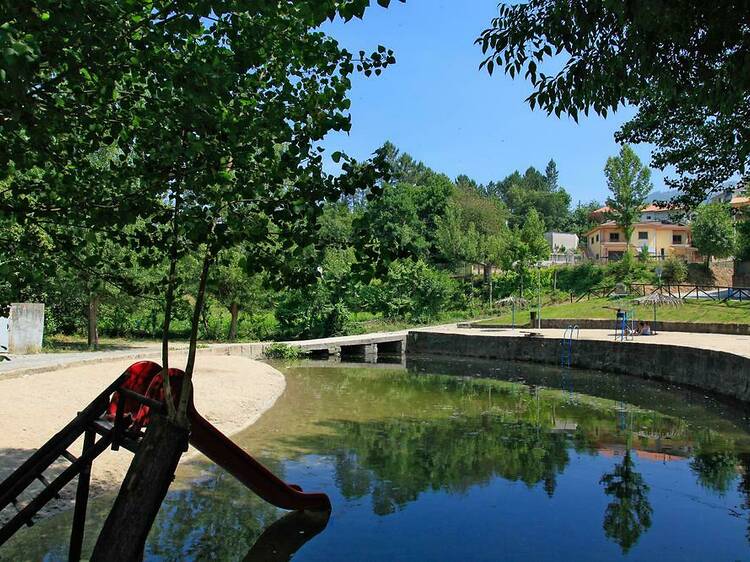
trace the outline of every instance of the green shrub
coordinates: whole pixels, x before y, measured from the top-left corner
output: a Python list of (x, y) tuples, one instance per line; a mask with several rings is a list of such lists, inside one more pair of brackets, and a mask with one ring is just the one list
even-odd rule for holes
[(303, 355), (302, 351), (297, 347), (282, 343), (273, 343), (264, 350), (264, 357), (271, 359), (286, 359), (284, 360), (297, 359)]
[(582, 294), (587, 292), (594, 288), (604, 284), (607, 271), (604, 266), (590, 262), (586, 262), (578, 265), (561, 267), (557, 271), (557, 289), (575, 294)]
[(238, 338), (242, 340), (254, 340), (265, 341), (273, 338), (278, 330), (278, 323), (273, 311), (262, 311), (264, 312), (249, 313), (241, 312), (238, 325)]
[(630, 283), (645, 282), (651, 282), (650, 272), (646, 264), (636, 259), (631, 251), (626, 251), (620, 259), (611, 263), (607, 267), (607, 272), (614, 278), (614, 282)]
[(685, 261), (675, 256), (670, 256), (663, 262), (661, 280), (666, 283), (681, 283), (685, 281), (687, 277), (688, 271), (687, 265)]
[(515, 271), (503, 271), (493, 276), (493, 299), (496, 300), (512, 296), (519, 296), (521, 286), (523, 289), (523, 298), (530, 299), (536, 297), (540, 285), (543, 292), (549, 292), (553, 286), (554, 274), (554, 268), (544, 268), (540, 269), (532, 268), (524, 271), (523, 274)]
[(368, 292), (371, 308), (382, 313), (386, 318), (407, 320), (418, 323), (425, 323), (437, 318), (440, 312), (451, 308), (451, 302), (457, 293), (457, 283), (445, 273), (432, 268), (422, 260), (403, 259), (391, 262), (384, 280), (372, 282)]
[(292, 339), (329, 337), (347, 334), (352, 324), (350, 311), (343, 302), (333, 300), (342, 297), (318, 281), (318, 284), (307, 289), (288, 291), (279, 302), (275, 312), (278, 323), (279, 336)]

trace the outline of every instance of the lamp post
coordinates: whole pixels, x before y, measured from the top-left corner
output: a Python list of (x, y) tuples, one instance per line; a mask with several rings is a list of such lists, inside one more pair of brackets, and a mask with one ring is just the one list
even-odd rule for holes
[[(655, 269), (655, 273), (657, 274), (658, 278), (658, 286), (661, 296), (662, 281), (662, 277), (663, 269), (662, 265), (658, 265)], [(656, 301), (654, 301), (653, 306), (653, 321), (655, 325), (657, 318), (656, 305)]]
[[(511, 303), (512, 305), (512, 332), (515, 332), (515, 306), (516, 300), (517, 299), (513, 298)], [(517, 261), (516, 261), (511, 264), (511, 267), (515, 270), (517, 270), (517, 267), (519, 262)]]
[(541, 303), (542, 299), (541, 292), (541, 262), (537, 262), (538, 282), (538, 290), (537, 323), (537, 329), (541, 329)]

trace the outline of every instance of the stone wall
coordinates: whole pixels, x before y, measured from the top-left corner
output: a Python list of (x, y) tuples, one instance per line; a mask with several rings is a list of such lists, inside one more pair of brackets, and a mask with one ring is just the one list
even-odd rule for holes
[[(750, 335), (750, 324), (712, 323), (704, 323), (676, 322), (672, 321), (666, 322), (659, 321), (655, 322), (649, 321), (650, 325), (657, 331), (704, 333), (739, 335)], [(615, 330), (615, 319), (547, 319), (541, 318), (541, 328), (564, 329), (572, 325), (576, 325), (581, 329), (602, 329)], [(461, 324), (460, 327), (481, 328), (489, 327), (476, 322), (471, 324)], [(530, 324), (524, 324), (515, 327), (532, 328)], [(491, 326), (506, 328), (512, 325), (503, 325)], [(535, 323), (533, 328), (537, 328)]]
[(9, 341), (8, 352), (12, 354), (19, 354), (41, 352), (44, 326), (44, 304), (34, 303), (12, 303), (10, 308), (9, 323)]
[[(750, 358), (724, 352), (669, 345), (591, 340), (578, 340), (573, 343), (572, 366), (665, 381), (694, 387), (734, 399), (750, 402)], [(419, 331), (409, 333), (407, 337), (407, 353), (524, 361), (560, 365), (562, 339), (540, 338), (462, 334), (451, 334)]]

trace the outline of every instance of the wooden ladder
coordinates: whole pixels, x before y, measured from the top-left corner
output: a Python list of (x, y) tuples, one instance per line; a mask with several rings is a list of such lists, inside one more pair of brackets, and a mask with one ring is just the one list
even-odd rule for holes
[[(11, 504), (16, 510), (17, 514), (0, 528), (0, 546), (10, 539), (21, 527), (34, 525), (33, 517), (51, 500), (60, 497), (59, 492), (77, 476), (78, 480), (70, 542), (69, 560), (80, 560), (89, 490), (91, 465), (94, 459), (111, 446), (115, 451), (121, 446), (134, 452), (137, 448), (141, 435), (140, 431), (126, 430), (122, 419), (123, 402), (126, 396), (133, 396), (148, 402), (153, 402), (129, 390), (120, 388), (128, 375), (121, 375), (70, 422), (0, 484), (0, 512)], [(115, 391), (119, 392), (120, 402), (114, 423), (103, 418), (109, 404), (110, 397)], [(18, 499), (34, 481), (39, 481), (43, 486), (24, 507)], [(70, 464), (50, 482), (43, 473), (63, 459)], [(67, 450), (82, 435), (83, 441), (82, 453), (77, 457)]]

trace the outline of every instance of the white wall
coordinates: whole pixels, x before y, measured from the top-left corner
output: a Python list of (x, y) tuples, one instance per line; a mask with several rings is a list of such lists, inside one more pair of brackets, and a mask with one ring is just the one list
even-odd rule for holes
[(9, 325), (9, 339), (8, 352), (16, 354), (33, 353), (41, 351), (42, 345), (44, 325), (44, 304), (36, 303), (12, 303), (10, 308)]

